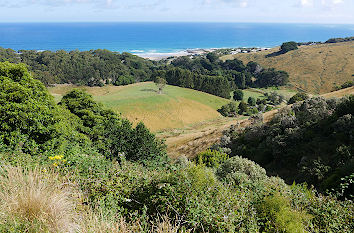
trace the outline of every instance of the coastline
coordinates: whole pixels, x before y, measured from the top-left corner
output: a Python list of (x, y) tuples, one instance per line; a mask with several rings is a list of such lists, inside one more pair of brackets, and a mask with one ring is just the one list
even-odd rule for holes
[(211, 52), (213, 52), (220, 49), (221, 48), (214, 48), (206, 49), (197, 48), (193, 49), (189, 49), (173, 52), (165, 52), (167, 53), (159, 52), (150, 52), (144, 53), (136, 52), (132, 51), (131, 53), (135, 55), (146, 59), (155, 60), (157, 61), (158, 60), (166, 59), (172, 57), (191, 56), (197, 56)]
[[(205, 49), (199, 48), (189, 49), (173, 52), (165, 52), (167, 53), (159, 52), (146, 52), (148, 53), (131, 51), (132, 54), (143, 58), (152, 60), (156, 61), (166, 59), (179, 57), (186, 56), (200, 56), (211, 52), (220, 51), (226, 54), (223, 55), (231, 54), (232, 55), (240, 53), (250, 53), (273, 49), (270, 47), (262, 47), (264, 48), (258, 47), (243, 47), (241, 48), (211, 48)], [(278, 46), (273, 47), (274, 48)]]

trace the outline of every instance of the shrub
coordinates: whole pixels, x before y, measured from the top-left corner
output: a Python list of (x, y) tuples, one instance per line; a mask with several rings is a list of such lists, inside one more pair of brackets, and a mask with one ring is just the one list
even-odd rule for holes
[(131, 84), (136, 82), (134, 81), (136, 81), (134, 77), (129, 75), (125, 75), (127, 76), (122, 76), (118, 77), (114, 82), (114, 85), (118, 86), (122, 85), (126, 85)]
[(89, 140), (83, 135), (78, 133), (76, 129), (79, 123), (77, 118), (66, 110), (58, 107), (55, 103), (53, 98), (42, 83), (31, 76), (24, 64), (13, 64), (6, 62), (0, 64), (0, 136), (5, 144), (12, 148), (18, 147), (26, 152), (39, 153), (48, 150), (55, 150), (64, 149), (67, 145), (80, 143), (85, 144)]
[(221, 179), (225, 179), (231, 181), (235, 180), (237, 181), (240, 176), (244, 176), (248, 179), (252, 181), (261, 180), (259, 179), (263, 179), (267, 178), (265, 169), (264, 169), (254, 162), (245, 158), (239, 157), (240, 156), (235, 156), (227, 160), (218, 168), (216, 172), (217, 176)]
[[(339, 90), (347, 88), (354, 86), (354, 81), (348, 81), (339, 86), (335, 86), (334, 90)], [(354, 74), (352, 75), (353, 77), (354, 75)]]
[(81, 90), (74, 90), (64, 96), (60, 104), (78, 117), (79, 117), (83, 125), (79, 131), (87, 135), (88, 135), (100, 153), (101, 153), (112, 159), (119, 159), (122, 154), (129, 160), (140, 161), (145, 161), (153, 159), (160, 159), (166, 155), (166, 147), (164, 143), (159, 140), (147, 129), (143, 123), (139, 123), (134, 129), (131, 123), (127, 120), (120, 118), (120, 116), (111, 110), (104, 109), (103, 106), (95, 102), (92, 96)]
[(231, 102), (227, 104), (222, 106), (218, 111), (222, 116), (229, 117), (235, 117), (237, 114), (237, 109), (238, 109), (236, 104), (235, 102)]
[(303, 101), (309, 98), (309, 96), (305, 93), (300, 93), (302, 92), (298, 93), (291, 97), (288, 102), (290, 104), (292, 104), (296, 102)]
[(198, 154), (197, 155), (194, 160), (197, 164), (201, 165), (205, 165), (208, 167), (217, 167), (221, 164), (228, 159), (228, 155), (219, 151), (215, 150), (211, 150), (209, 149), (208, 151), (202, 152)]
[(258, 207), (257, 210), (260, 218), (263, 223), (261, 229), (262, 232), (278, 232), (299, 233), (306, 232), (306, 226), (309, 224), (311, 217), (310, 215), (303, 211), (297, 211), (291, 208), (290, 202), (287, 198), (280, 195), (276, 193), (275, 195), (267, 196)]
[(267, 97), (267, 100), (271, 103), (269, 104), (277, 105), (281, 104), (284, 99), (284, 96), (275, 92), (271, 92)]
[(255, 217), (255, 212), (250, 205), (251, 204), (245, 197), (246, 195), (236, 190), (231, 190), (227, 188), (218, 181), (212, 171), (202, 166), (192, 166), (185, 169), (178, 170), (172, 173), (161, 175), (149, 183), (136, 190), (132, 197), (135, 201), (130, 203), (131, 208), (138, 210), (140, 214), (144, 212), (151, 217), (158, 215), (168, 215), (170, 219), (175, 219), (181, 223), (181, 227), (185, 227), (193, 229), (197, 232), (209, 231), (210, 232), (257, 232), (258, 228)]

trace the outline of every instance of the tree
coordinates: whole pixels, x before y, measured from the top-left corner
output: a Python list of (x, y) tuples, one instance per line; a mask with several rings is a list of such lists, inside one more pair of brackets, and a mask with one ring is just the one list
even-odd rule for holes
[(287, 72), (283, 71), (279, 71), (274, 69), (275, 68), (272, 68), (264, 70), (257, 75), (257, 79), (255, 83), (258, 87), (264, 87), (277, 86), (281, 86), (285, 85), (288, 81), (289, 77), (289, 75)]
[(243, 99), (244, 94), (242, 90), (238, 89), (234, 91), (234, 93), (233, 97), (235, 101), (242, 101)]
[(155, 81), (155, 83), (158, 88), (158, 94), (161, 94), (164, 87), (166, 86), (167, 82), (166, 80), (160, 77), (157, 77)]
[(286, 53), (293, 50), (297, 50), (298, 48), (298, 46), (296, 42), (292, 41), (290, 42), (286, 42), (281, 45), (281, 50), (279, 50), (283, 53)]
[(243, 113), (248, 111), (248, 107), (246, 103), (243, 101), (242, 100), (238, 107), (239, 109), (239, 114), (242, 115)]
[(248, 100), (248, 104), (251, 106), (255, 106), (256, 105), (256, 101), (255, 98), (251, 97), (249, 97)]
[(218, 112), (222, 115), (226, 117), (235, 117), (237, 114), (237, 106), (235, 102), (231, 102), (227, 104), (222, 106), (219, 110), (218, 108)]

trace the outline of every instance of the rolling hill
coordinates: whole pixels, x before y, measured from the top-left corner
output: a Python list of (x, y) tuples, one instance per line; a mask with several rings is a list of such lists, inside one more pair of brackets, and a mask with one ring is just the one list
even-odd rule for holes
[(168, 129), (183, 128), (188, 125), (220, 118), (221, 116), (216, 110), (225, 104), (229, 102), (229, 100), (214, 96), (206, 93), (184, 88), (172, 86), (166, 86), (161, 95), (156, 93), (157, 88), (153, 82), (145, 82), (124, 86), (87, 87), (79, 87), (71, 85), (57, 85), (48, 89), (58, 102), (64, 94), (75, 88), (85, 89), (89, 93), (93, 95), (95, 100), (102, 103), (107, 107), (119, 112), (131, 121), (135, 123), (143, 121), (148, 128), (155, 132)]
[(334, 86), (343, 84), (345, 81), (353, 80), (354, 70), (354, 42), (342, 42), (344, 43), (325, 44), (305, 46), (301, 46), (298, 50), (292, 51), (282, 55), (266, 57), (266, 55), (273, 53), (279, 50), (279, 48), (274, 48), (270, 50), (261, 52), (244, 54), (228, 55), (221, 57), (222, 60), (232, 59), (236, 58), (242, 60), (245, 64), (252, 60), (267, 68), (274, 68), (279, 70), (283, 70), (289, 73), (290, 77), (290, 85), (294, 88), (315, 94), (321, 94), (329, 92), (333, 90)]

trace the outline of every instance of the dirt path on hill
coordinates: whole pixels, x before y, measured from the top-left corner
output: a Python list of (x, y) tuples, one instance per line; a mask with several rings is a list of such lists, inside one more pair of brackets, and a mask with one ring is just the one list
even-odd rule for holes
[[(222, 133), (232, 125), (236, 125), (241, 128), (245, 127), (251, 124), (251, 121), (247, 118), (242, 117), (238, 118), (227, 118), (219, 119), (215, 121), (205, 122), (185, 129), (177, 130), (170, 131), (158, 134), (158, 137), (165, 140), (168, 147), (167, 149), (168, 153), (171, 158), (176, 158), (180, 156), (186, 156), (190, 158), (194, 156), (198, 153), (203, 151), (207, 149), (212, 145), (216, 143), (221, 139)], [(345, 89), (321, 95), (326, 98), (341, 97), (351, 94), (354, 94), (354, 87), (350, 87)], [(280, 109), (276, 109), (265, 113), (263, 115), (264, 122), (269, 122)]]
[[(245, 127), (251, 124), (251, 121), (247, 118), (242, 117), (238, 118), (226, 118), (225, 122), (221, 124), (220, 122), (217, 124), (210, 122), (203, 124), (191, 129), (188, 129), (180, 133), (175, 133), (178, 135), (164, 135), (160, 134), (159, 138), (166, 140), (168, 153), (171, 158), (175, 158), (183, 155), (189, 157), (193, 157), (194, 155), (207, 149), (212, 145), (218, 142), (221, 137), (223, 132), (233, 125), (236, 125), (241, 128)], [(269, 122), (278, 111), (278, 109), (263, 113), (264, 122)]]

